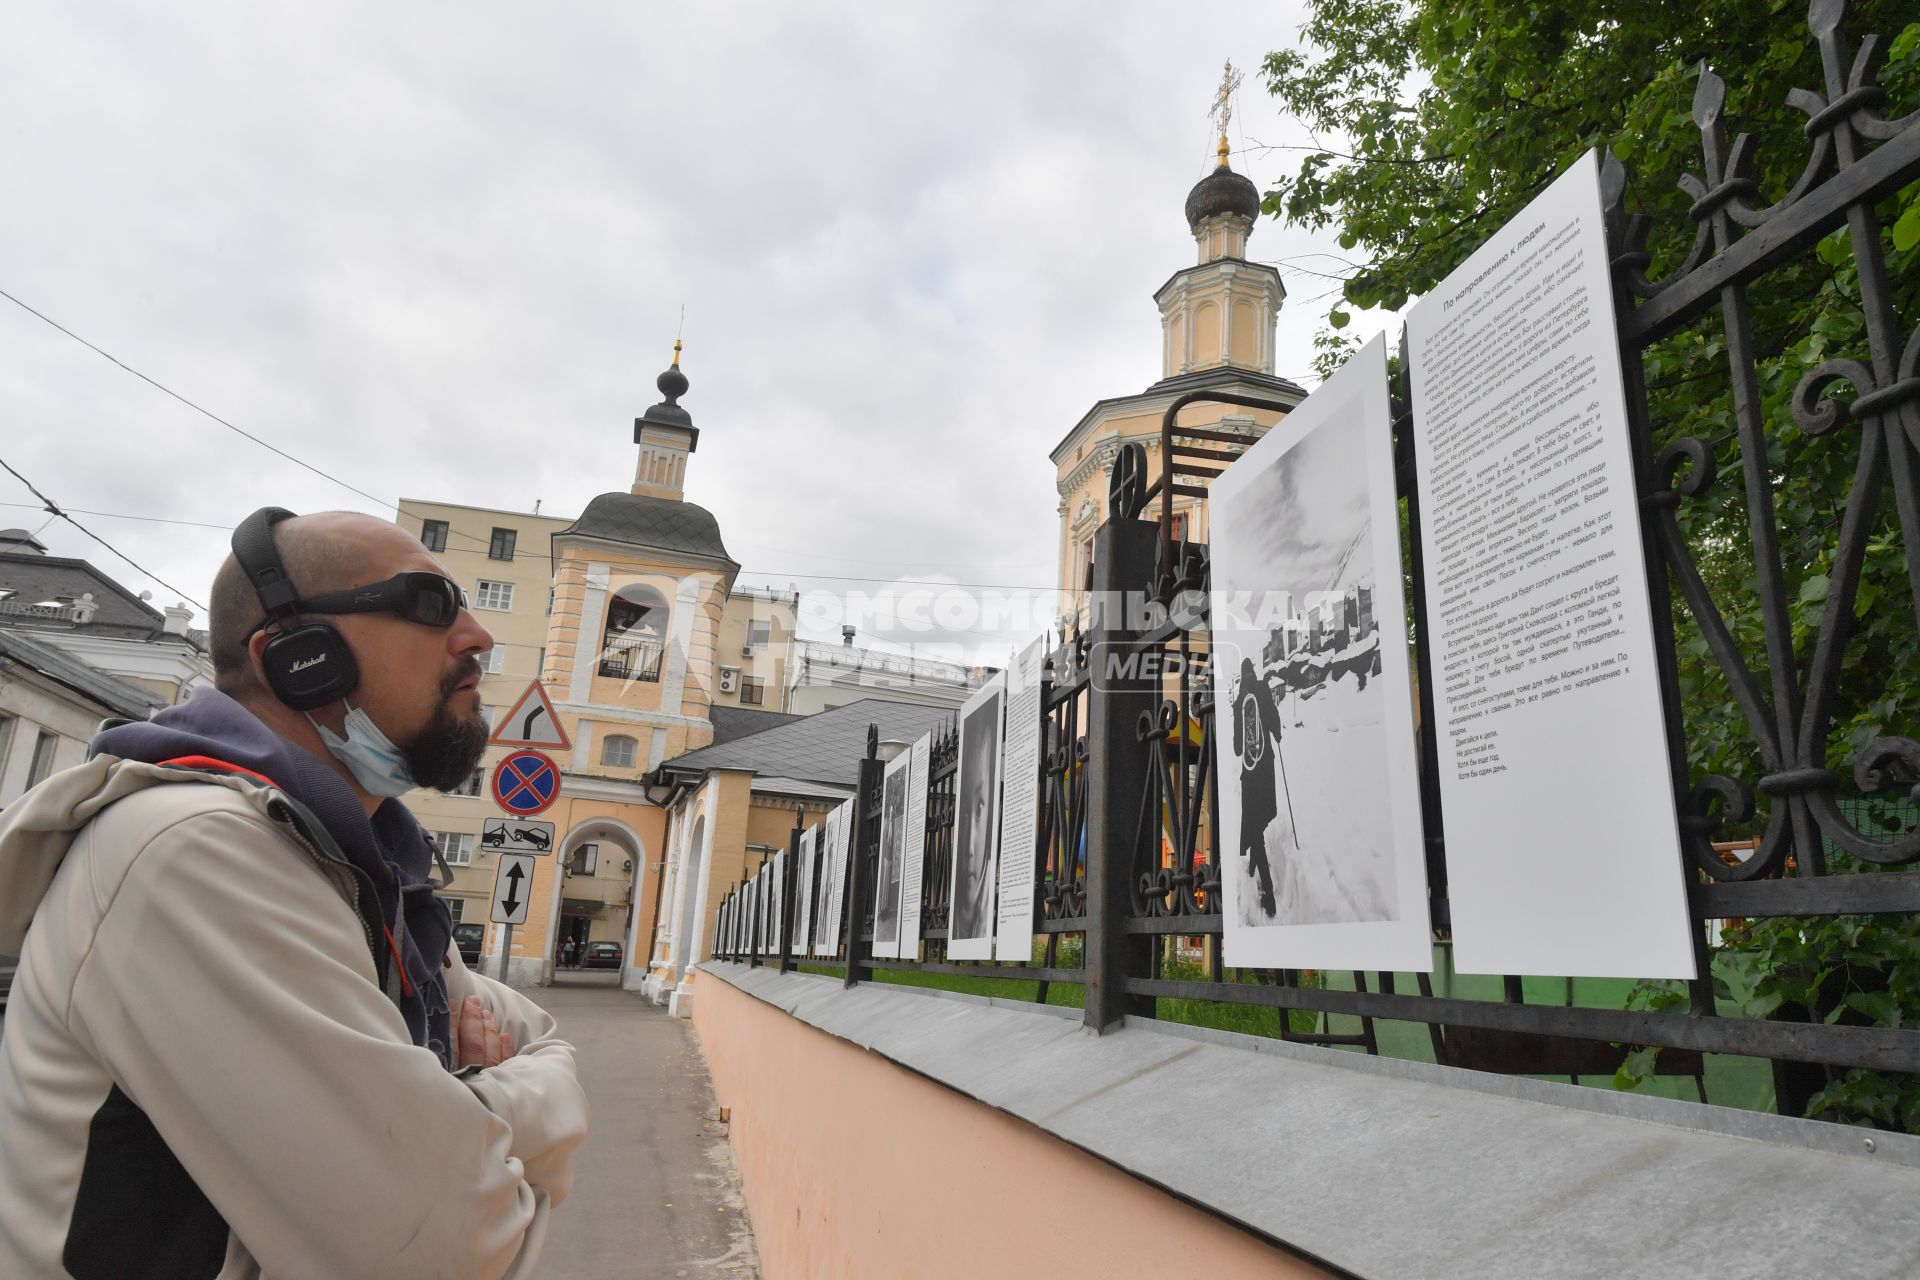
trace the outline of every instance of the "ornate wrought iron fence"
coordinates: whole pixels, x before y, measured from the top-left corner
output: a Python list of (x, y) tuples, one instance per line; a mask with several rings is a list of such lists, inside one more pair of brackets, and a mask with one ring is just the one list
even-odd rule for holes
[[(1667, 276), (1649, 279), (1651, 218), (1626, 212), (1624, 166), (1607, 156), (1603, 187), (1669, 744), (1702, 962), (1682, 1011), (1527, 1003), (1519, 974), (1504, 977), (1501, 1001), (1435, 995), (1426, 975), (1352, 974), (1335, 984), (1293, 971), (1228, 970), (1221, 964), (1214, 691), (1205, 671), (1207, 548), (1175, 537), (1173, 499), (1197, 499), (1249, 442), (1244, 436), (1177, 426), (1179, 410), (1202, 401), (1283, 411), (1287, 406), (1255, 396), (1200, 392), (1174, 401), (1163, 418), (1156, 480), (1138, 443), (1122, 449), (1112, 474), (1109, 519), (1096, 536), (1091, 617), (1049, 659), (1035, 927), (1048, 947), (1040, 965), (944, 964), (957, 744), (949, 730), (936, 753), (923, 874), (924, 963), (869, 957), (881, 770), (868, 744), (838, 967), (850, 984), (885, 968), (1029, 977), (1084, 986), (1086, 1025), (1103, 1030), (1129, 1015), (1154, 1017), (1165, 999), (1259, 1006), (1280, 1010), (1280, 1034), (1376, 1051), (1375, 1018), (1425, 1024), (1435, 1060), (1493, 1070), (1584, 1075), (1610, 1069), (1629, 1045), (1667, 1046), (1667, 1071), (1703, 1079), (1700, 1054), (1733, 1054), (1817, 1068), (1920, 1073), (1920, 1029), (1723, 1015), (1707, 964), (1706, 922), (1920, 911), (1920, 826), (1910, 820), (1920, 792), (1920, 740), (1879, 735), (1835, 767), (1832, 735), (1862, 574), (1877, 519), (1899, 541), (1915, 623), (1920, 627), (1920, 316), (1896, 317), (1878, 205), (1920, 177), (1920, 113), (1884, 119), (1880, 39), (1847, 41), (1842, 0), (1815, 0), (1809, 15), (1825, 85), (1788, 98), (1805, 115), (1809, 152), (1799, 179), (1773, 204), (1759, 208), (1752, 139), (1725, 140), (1725, 83), (1703, 68), (1693, 109), (1702, 144), (1701, 172), (1681, 184), (1691, 199), (1692, 249)], [(1774, 492), (1795, 482), (1768, 462), (1785, 423), (1768, 422), (1759, 399), (1751, 293), (1841, 229), (1858, 277), (1863, 349), (1821, 360), (1803, 373), (1791, 401), (1793, 428), (1851, 460), (1853, 478), (1837, 521), (1819, 624), (1796, 635)], [(1431, 672), (1422, 638), (1427, 632), (1403, 347), (1395, 426), (1400, 496), (1405, 504), (1421, 720), (1422, 790), (1435, 942), (1450, 940)], [(1743, 649), (1701, 567), (1682, 513), (1720, 485), (1723, 452), (1738, 472), (1761, 636), (1757, 653)], [(1648, 350), (1694, 325), (1722, 350), (1732, 432), (1706, 441), (1658, 421), (1649, 397)], [(1701, 645), (1725, 681), (1761, 770), (1759, 777), (1691, 776), (1679, 675), (1681, 638)], [(1168, 674), (1092, 681), (1091, 653), (1153, 654)], [(1864, 801), (1899, 786), (1906, 820), (1890, 834), (1862, 824)], [(1132, 592), (1169, 607), (1167, 620), (1143, 629), (1112, 605)], [(1757, 844), (1743, 860), (1728, 855), (1724, 838), (1742, 824), (1757, 824)], [(1083, 966), (1054, 968), (1061, 936), (1083, 939)], [(1175, 951), (1177, 938), (1200, 939), (1198, 968)], [(1312, 1028), (1294, 1028), (1287, 1010), (1308, 1011)], [(742, 909), (737, 890), (722, 907), (723, 919)]]

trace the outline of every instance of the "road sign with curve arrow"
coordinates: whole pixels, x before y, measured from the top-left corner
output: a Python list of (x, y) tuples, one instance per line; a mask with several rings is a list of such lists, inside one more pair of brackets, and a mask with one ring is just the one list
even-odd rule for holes
[(491, 922), (509, 925), (525, 924), (534, 872), (534, 856), (525, 854), (501, 854), (492, 901)]

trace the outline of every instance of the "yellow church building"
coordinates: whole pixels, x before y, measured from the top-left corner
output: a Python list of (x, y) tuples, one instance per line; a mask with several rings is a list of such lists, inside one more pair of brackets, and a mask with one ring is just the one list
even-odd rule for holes
[[(482, 694), (498, 722), (536, 679), (553, 705), (567, 744), (544, 749), (560, 768), (559, 795), (537, 818), (555, 826), (550, 850), (536, 856), (527, 919), (513, 930), (505, 976), (520, 985), (551, 980), (564, 940), (621, 944), (623, 979), (637, 984), (652, 943), (667, 860), (665, 802), (673, 791), (647, 785), (650, 772), (672, 757), (784, 722), (787, 717), (758, 708), (766, 693), (784, 688), (798, 602), (789, 594), (734, 590), (739, 565), (727, 552), (715, 517), (683, 494), (687, 468), (700, 434), (679, 399), (689, 390), (676, 342), (673, 365), (657, 379), (663, 399), (635, 421), (636, 471), (630, 489), (597, 495), (573, 520), (408, 498), (398, 520), (436, 553), (467, 589), (471, 608), (497, 641), (483, 660)], [(486, 819), (506, 816), (492, 798), (488, 780), (508, 748), (493, 747), (468, 785), (453, 795), (417, 791), (407, 800), (455, 871), (447, 897), (459, 923), (487, 925), (481, 963), (489, 974), (500, 974), (505, 929), (488, 921), (498, 857), (483, 844)]]

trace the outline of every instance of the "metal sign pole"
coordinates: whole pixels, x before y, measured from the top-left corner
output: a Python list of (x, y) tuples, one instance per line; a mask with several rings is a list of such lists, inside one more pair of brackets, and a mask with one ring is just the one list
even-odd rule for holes
[(504, 984), (507, 980), (507, 972), (514, 934), (514, 926), (508, 923), (504, 927), (503, 939), (497, 978)]

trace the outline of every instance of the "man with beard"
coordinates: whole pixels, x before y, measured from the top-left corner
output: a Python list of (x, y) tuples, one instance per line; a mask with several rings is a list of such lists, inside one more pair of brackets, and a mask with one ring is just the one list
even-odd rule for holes
[(493, 643), (433, 555), (395, 525), (348, 512), (299, 517), (268, 507), (244, 522), (215, 581), (209, 628), (216, 683), (146, 723), (109, 727), (93, 741), (90, 761), (46, 780), (0, 818), (0, 951), (21, 955), (0, 1050), (0, 1270), (7, 1276), (495, 1275), (532, 1270), (551, 1207), (566, 1196), (587, 1113), (570, 1049), (547, 1014), (514, 991), (464, 969), (434, 879), (431, 841), (396, 797), (417, 786), (448, 790), (470, 777), (488, 739), (476, 657)]

